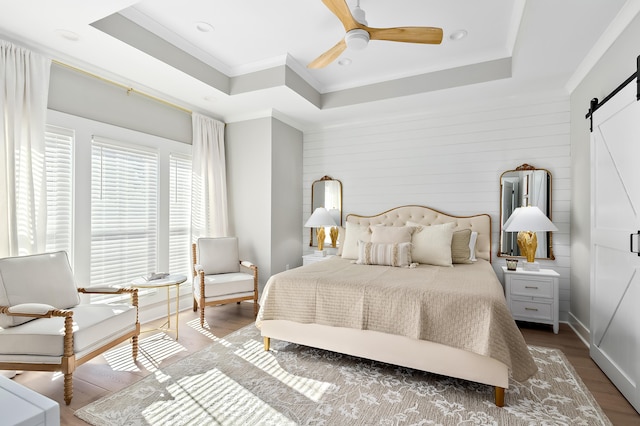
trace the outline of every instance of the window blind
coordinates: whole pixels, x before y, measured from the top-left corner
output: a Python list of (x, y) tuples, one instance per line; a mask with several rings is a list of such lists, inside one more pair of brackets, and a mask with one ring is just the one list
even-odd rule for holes
[(72, 251), (73, 222), (72, 218), (73, 196), (73, 147), (75, 136), (73, 130), (55, 126), (47, 125), (45, 131), (45, 156), (47, 203), (47, 224), (46, 247), (47, 252), (64, 250), (69, 254), (69, 259), (73, 259)]
[(127, 284), (134, 279), (151, 272), (157, 272), (158, 192), (158, 156), (157, 152), (130, 144), (124, 145), (94, 135), (92, 143), (91, 204), (91, 260), (90, 279), (91, 285)]
[(190, 226), (191, 210), (191, 157), (183, 154), (176, 154), (172, 153), (170, 156), (170, 173), (169, 234), (169, 272), (174, 273), (185, 274), (188, 278), (191, 274)]

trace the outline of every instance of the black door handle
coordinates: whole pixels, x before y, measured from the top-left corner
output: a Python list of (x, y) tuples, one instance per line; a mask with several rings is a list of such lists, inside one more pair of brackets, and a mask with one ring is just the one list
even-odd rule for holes
[(638, 251), (634, 251), (633, 248), (633, 236), (640, 236), (640, 230), (636, 232), (638, 233), (633, 234), (635, 233), (630, 234), (630, 252), (635, 253), (637, 253), (639, 257), (640, 255), (640, 250)]

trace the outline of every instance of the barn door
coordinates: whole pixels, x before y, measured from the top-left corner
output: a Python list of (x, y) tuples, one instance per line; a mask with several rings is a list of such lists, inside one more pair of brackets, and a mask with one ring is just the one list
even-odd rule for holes
[(591, 233), (591, 307), (590, 330), (591, 339), (590, 354), (594, 360), (636, 409), (640, 411), (640, 280), (640, 187), (640, 102), (636, 101), (635, 84), (629, 84), (593, 113), (593, 129), (591, 139), (591, 184), (592, 192)]

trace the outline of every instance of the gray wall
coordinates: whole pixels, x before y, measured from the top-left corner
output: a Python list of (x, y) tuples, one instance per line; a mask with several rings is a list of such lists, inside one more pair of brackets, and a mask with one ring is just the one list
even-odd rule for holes
[(185, 143), (191, 144), (192, 136), (191, 114), (161, 103), (135, 92), (128, 94), (126, 89), (109, 82), (70, 69), (54, 63), (51, 70), (48, 104), (50, 109), (97, 121)]
[(287, 265), (293, 267), (301, 265), (302, 242), (299, 230), (302, 225), (302, 133), (272, 117), (228, 124), (226, 128), (225, 143), (226, 149), (230, 223), (230, 232), (239, 238), (241, 255), (258, 265), (261, 290), (270, 276), (286, 269)]
[(589, 120), (585, 119), (591, 98), (602, 99), (636, 71), (636, 59), (640, 51), (638, 41), (640, 37), (640, 14), (630, 24), (572, 93), (570, 98), (571, 118), (571, 175), (573, 191), (571, 203), (571, 284), (570, 322), (586, 341), (589, 341), (590, 315), (590, 209), (590, 143)]

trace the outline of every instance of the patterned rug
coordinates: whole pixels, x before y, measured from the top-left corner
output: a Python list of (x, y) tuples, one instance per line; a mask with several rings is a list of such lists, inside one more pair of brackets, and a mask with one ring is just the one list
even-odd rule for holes
[[(272, 339), (272, 351), (265, 353), (258, 329), (252, 324), (165, 368), (157, 370), (131, 386), (94, 402), (76, 411), (75, 416), (94, 425), (405, 425), (612, 425), (560, 350), (530, 346), (531, 352), (539, 367), (537, 375), (524, 383), (511, 382), (505, 396), (505, 408), (498, 408), (493, 404), (493, 387), (278, 341)], [(143, 341), (140, 348), (145, 354)]]

